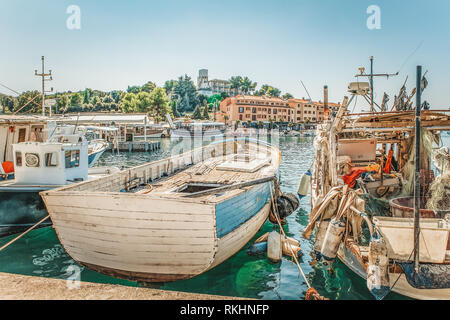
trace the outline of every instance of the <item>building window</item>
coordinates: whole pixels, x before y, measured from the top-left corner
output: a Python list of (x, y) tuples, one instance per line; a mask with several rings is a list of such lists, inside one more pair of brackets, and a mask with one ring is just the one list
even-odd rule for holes
[(278, 109), (277, 111), (277, 109), (273, 109), (273, 114), (277, 114)]
[(243, 113), (244, 111), (244, 107), (239, 107), (239, 113)]
[(57, 156), (56, 152), (52, 152), (54, 153), (45, 153), (45, 166), (48, 167), (56, 167), (58, 164), (57, 160)]
[(256, 108), (252, 108), (252, 113), (256, 113)]
[(80, 150), (70, 150), (65, 152), (65, 168), (70, 168), (79, 167), (80, 163)]

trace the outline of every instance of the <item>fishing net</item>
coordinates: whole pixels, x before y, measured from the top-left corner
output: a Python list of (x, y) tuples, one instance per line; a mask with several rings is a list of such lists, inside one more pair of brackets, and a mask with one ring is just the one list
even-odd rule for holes
[(377, 198), (368, 193), (364, 194), (363, 193), (360, 197), (365, 200), (365, 213), (372, 217), (373, 216), (389, 216), (390, 208), (389, 204), (389, 200), (387, 200), (383, 198)]
[(427, 201), (426, 208), (433, 210), (450, 210), (450, 157), (448, 148), (445, 147), (440, 149), (433, 152), (432, 158), (434, 163), (441, 174), (436, 178), (430, 186), (429, 193), (429, 200)]
[[(402, 195), (407, 196), (412, 196), (414, 192), (414, 186), (415, 164), (415, 158), (416, 152), (414, 136), (410, 136), (408, 140), (409, 150), (409, 154), (407, 162), (404, 166), (402, 170), (404, 180), (403, 182)], [(421, 150), (424, 154), (425, 158), (429, 158), (431, 155), (434, 139), (433, 135), (430, 131), (422, 129), (421, 132)]]

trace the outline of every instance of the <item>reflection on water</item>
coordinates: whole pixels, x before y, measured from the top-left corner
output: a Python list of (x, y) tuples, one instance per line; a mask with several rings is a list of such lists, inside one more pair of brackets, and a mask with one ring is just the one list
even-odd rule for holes
[[(269, 262), (264, 255), (256, 256), (247, 255), (246, 250), (252, 241), (233, 257), (206, 273), (190, 279), (164, 284), (157, 286), (164, 289), (264, 299), (302, 299), (307, 289), (306, 284), (299, 275), (296, 265), (286, 258), (277, 264)], [(62, 248), (53, 229), (48, 227), (33, 231), (0, 253), (0, 272), (7, 272), (56, 278), (68, 279), (68, 267), (75, 264)], [(308, 223), (310, 207), (310, 199), (308, 195), (300, 201), (300, 208), (287, 218), (286, 234), (300, 240), (303, 253), (301, 265), (311, 284), (321, 294), (330, 299), (374, 299), (365, 286), (365, 281), (354, 274), (340, 262), (335, 262), (333, 273), (326, 268), (313, 267), (311, 254), (313, 239), (302, 239), (301, 232)], [(279, 147), (283, 157), (280, 166), (282, 192), (296, 193), (300, 177), (311, 165), (314, 156), (312, 138), (296, 137), (279, 137)], [(173, 147), (183, 142), (162, 139), (162, 148), (154, 153), (121, 153), (117, 155), (110, 152), (104, 154), (99, 161), (99, 165), (129, 167), (170, 156)], [(133, 282), (109, 277), (81, 267), (81, 281), (129, 285), (138, 286)], [(265, 233), (271, 231), (273, 226), (267, 222), (253, 240)], [(400, 299), (399, 295), (392, 293), (386, 299)], [(9, 241), (12, 237), (0, 239), (0, 245)]]

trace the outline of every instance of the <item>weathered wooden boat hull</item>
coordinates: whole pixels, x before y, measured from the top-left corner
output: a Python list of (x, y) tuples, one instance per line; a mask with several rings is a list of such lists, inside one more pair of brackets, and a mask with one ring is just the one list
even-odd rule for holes
[[(227, 192), (223, 195), (211, 196), (218, 201), (207, 201), (194, 198), (120, 192), (114, 192), (119, 184), (124, 188), (134, 179), (141, 178), (145, 181), (157, 179), (189, 166), (205, 156), (216, 154), (222, 149), (222, 144), (158, 161), (118, 173), (108, 177), (41, 193), (59, 239), (68, 254), (77, 262), (93, 270), (112, 276), (140, 282), (166, 282), (191, 278), (215, 267), (239, 251), (257, 233), (268, 217), (270, 207), (269, 202), (273, 182), (268, 182)], [(273, 167), (275, 175), (279, 164), (279, 151), (272, 147), (264, 147), (276, 156), (277, 163)]]
[[(450, 300), (450, 288), (442, 289), (418, 289), (411, 286), (406, 279), (405, 274), (401, 274), (399, 279), (399, 273), (393, 273), (389, 272), (390, 287), (393, 287), (392, 291), (397, 293), (414, 299), (427, 300)], [(345, 264), (351, 270), (365, 281), (367, 277), (367, 274), (364, 267), (356, 256), (352, 253), (353, 252), (342, 243), (341, 244), (338, 253), (339, 260)]]

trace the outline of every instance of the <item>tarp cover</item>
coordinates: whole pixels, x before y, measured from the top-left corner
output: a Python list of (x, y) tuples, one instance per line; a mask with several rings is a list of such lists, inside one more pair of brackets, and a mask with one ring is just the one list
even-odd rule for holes
[(438, 264), (419, 264), (419, 271), (417, 272), (415, 271), (413, 262), (409, 262), (405, 263), (401, 262), (403, 263), (399, 263), (405, 274), (408, 282), (412, 287), (420, 289), (443, 289), (450, 288), (450, 265)]

